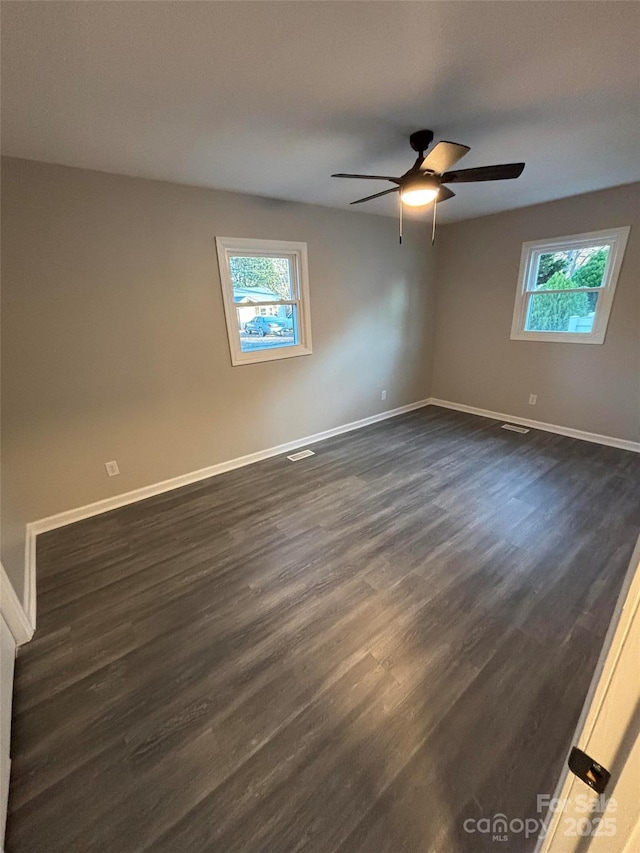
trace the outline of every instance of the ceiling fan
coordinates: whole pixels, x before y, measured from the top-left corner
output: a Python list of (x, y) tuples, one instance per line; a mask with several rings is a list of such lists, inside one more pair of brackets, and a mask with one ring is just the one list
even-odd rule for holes
[(519, 178), (525, 166), (525, 163), (513, 163), (450, 171), (451, 167), (467, 154), (470, 148), (461, 144), (445, 141), (439, 142), (429, 153), (425, 154), (434, 137), (432, 130), (420, 130), (410, 135), (411, 148), (419, 155), (409, 170), (399, 177), (384, 175), (371, 175), (336, 173), (331, 177), (389, 181), (395, 184), (393, 188), (356, 200), (350, 204), (360, 204), (393, 193), (400, 193), (400, 242), (402, 242), (402, 212), (403, 204), (415, 207), (423, 206), (433, 202), (433, 218), (432, 241), (435, 235), (435, 211), (438, 204), (456, 195), (445, 184), (469, 182), (489, 181)]

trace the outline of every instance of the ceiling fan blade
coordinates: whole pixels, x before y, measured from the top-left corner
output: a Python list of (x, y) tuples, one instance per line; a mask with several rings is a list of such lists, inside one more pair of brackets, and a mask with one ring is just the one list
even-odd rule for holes
[(394, 188), (383, 191), (357, 200), (350, 203), (351, 205), (360, 204), (386, 195), (391, 193), (395, 193), (399, 191), (399, 187), (394, 187)]
[(442, 183), (454, 183), (514, 179), (519, 177), (524, 169), (525, 163), (511, 163), (498, 165), (446, 172), (441, 178)]
[(437, 174), (441, 174), (449, 169), (463, 157), (467, 154), (470, 149), (468, 146), (446, 141), (441, 141), (428, 153), (420, 166), (420, 171), (431, 171)]
[(354, 174), (342, 173), (331, 174), (331, 177), (342, 178), (351, 178), (373, 180), (383, 180), (390, 181), (395, 183), (399, 183), (400, 179), (396, 177), (391, 176), (369, 175)]
[(438, 204), (455, 196), (455, 193), (446, 187), (441, 185), (438, 195), (436, 199), (436, 203)]

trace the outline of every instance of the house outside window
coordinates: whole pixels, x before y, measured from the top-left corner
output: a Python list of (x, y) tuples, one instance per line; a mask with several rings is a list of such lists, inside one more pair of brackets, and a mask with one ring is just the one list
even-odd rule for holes
[(511, 336), (512, 340), (525, 340), (603, 344), (619, 273), (630, 228), (625, 227), (526, 243), (523, 245)]
[(306, 243), (239, 238), (216, 237), (216, 241), (224, 307), (232, 364), (238, 365), (311, 354), (311, 337), (307, 253)]

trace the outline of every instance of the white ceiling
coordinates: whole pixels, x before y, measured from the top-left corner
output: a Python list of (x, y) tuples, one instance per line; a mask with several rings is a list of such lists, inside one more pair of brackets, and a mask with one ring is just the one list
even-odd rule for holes
[[(527, 168), (518, 181), (455, 186), (457, 196), (440, 207), (441, 220), (454, 221), (640, 179), (639, 40), (640, 4), (632, 2), (352, 2), (82, 2), (3, 2), (2, 7), (2, 153), (51, 162), (346, 208), (350, 200), (387, 188), (388, 184), (330, 179), (332, 171), (402, 174), (413, 162), (408, 133), (424, 127), (434, 129), (437, 138), (465, 143), (473, 148), (459, 168), (524, 160)], [(384, 199), (355, 209), (393, 215), (397, 202)]]

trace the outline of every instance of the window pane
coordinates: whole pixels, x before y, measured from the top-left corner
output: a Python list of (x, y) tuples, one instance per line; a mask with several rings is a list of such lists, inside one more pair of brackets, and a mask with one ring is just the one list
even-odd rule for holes
[(291, 259), (282, 257), (254, 256), (231, 255), (229, 261), (235, 303), (264, 302), (282, 300), (289, 300), (293, 298), (292, 287)]
[(525, 331), (551, 331), (581, 333), (588, 333), (592, 332), (599, 293), (572, 292), (546, 294), (542, 292), (533, 294), (529, 299), (529, 307), (525, 327)]
[(241, 352), (248, 352), (293, 346), (299, 344), (299, 337), (297, 307), (290, 305), (277, 305), (256, 309), (248, 305), (244, 307), (238, 307), (237, 311), (240, 334)]
[(580, 287), (592, 287), (597, 288), (602, 286), (605, 269), (611, 246), (592, 246), (587, 248), (569, 249), (563, 251), (544, 253), (539, 256), (535, 279), (534, 290), (560, 289), (568, 289)]

